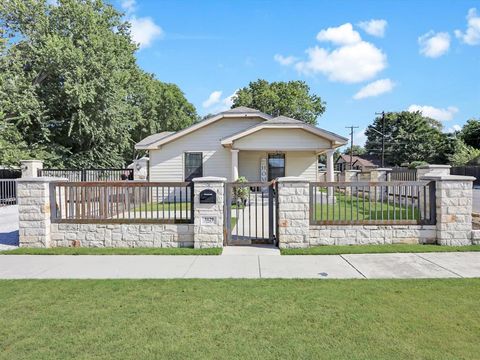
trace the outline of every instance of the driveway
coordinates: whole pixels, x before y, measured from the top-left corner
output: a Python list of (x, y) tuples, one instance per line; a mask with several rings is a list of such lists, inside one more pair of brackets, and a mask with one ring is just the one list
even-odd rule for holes
[(8, 206), (0, 207), (0, 250), (6, 250), (14, 248), (18, 246), (18, 205), (10, 205)]

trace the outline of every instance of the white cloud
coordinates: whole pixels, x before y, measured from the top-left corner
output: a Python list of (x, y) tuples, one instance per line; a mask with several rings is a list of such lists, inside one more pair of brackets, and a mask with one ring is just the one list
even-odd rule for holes
[(327, 76), (330, 81), (336, 81), (348, 83), (356, 83), (371, 79), (386, 67), (387, 63), (385, 54), (371, 43), (362, 41), (356, 44), (343, 46), (332, 51), (317, 46), (307, 49), (308, 60), (299, 62), (295, 66), (298, 71), (305, 74), (312, 74), (321, 73)]
[(233, 104), (233, 99), (234, 97), (237, 93), (238, 89), (231, 94), (231, 95), (227, 97), (222, 100), (222, 103), (225, 108), (226, 109), (230, 109)]
[(389, 79), (381, 79), (368, 84), (360, 89), (353, 97), (355, 99), (361, 99), (369, 97), (374, 97), (392, 91), (395, 85), (395, 83)]
[(204, 108), (208, 108), (220, 102), (222, 91), (213, 91), (209, 96), (202, 104), (202, 105)]
[(424, 116), (441, 121), (447, 121), (452, 120), (455, 114), (459, 111), (457, 107), (451, 106), (444, 108), (436, 108), (432, 106), (425, 105), (423, 106), (414, 104), (409, 106), (407, 110), (411, 112), (420, 111)]
[(380, 37), (384, 37), (386, 28), (387, 26), (387, 21), (383, 19), (371, 19), (373, 20), (365, 21), (358, 23), (358, 26), (362, 29), (367, 33), (373, 36)]
[(275, 54), (274, 56), (274, 60), (284, 66), (292, 65), (297, 59), (296, 57), (292, 56), (287, 56), (285, 57), (280, 54)]
[(365, 146), (366, 140), (367, 140), (367, 136), (365, 134), (366, 128), (362, 128), (364, 129), (360, 129), (358, 132), (354, 133), (354, 139), (353, 141), (354, 145)]
[(456, 124), (451, 127), (447, 128), (445, 131), (445, 133), (452, 133), (458, 131), (459, 131), (463, 128), (459, 125)]
[(133, 17), (129, 20), (132, 26), (131, 31), (131, 35), (133, 42), (138, 43), (141, 48), (145, 48), (150, 46), (153, 41), (164, 36), (164, 32), (160, 26), (156, 25), (152, 19), (148, 17), (140, 18)]
[(476, 8), (472, 8), (468, 10), (467, 18), (467, 28), (465, 32), (459, 30), (455, 30), (456, 37), (460, 39), (465, 43), (469, 45), (476, 45), (480, 44), (480, 17), (477, 13)]
[(329, 41), (335, 44), (340, 45), (347, 45), (359, 43), (361, 40), (360, 34), (354, 30), (351, 23), (346, 23), (342, 25), (337, 27), (332, 27), (322, 30), (318, 33), (316, 37), (318, 41)]
[(131, 13), (135, 11), (136, 9), (136, 0), (122, 0), (121, 2), (121, 6), (127, 13)]
[(436, 58), (441, 56), (446, 53), (449, 49), (450, 45), (450, 34), (443, 32), (435, 33), (431, 31), (423, 35), (418, 38), (418, 42), (420, 46), (420, 53), (427, 57)]

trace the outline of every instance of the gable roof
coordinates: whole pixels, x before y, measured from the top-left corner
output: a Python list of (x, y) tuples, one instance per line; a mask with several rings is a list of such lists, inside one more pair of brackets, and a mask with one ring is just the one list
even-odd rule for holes
[(140, 147), (148, 146), (170, 135), (174, 133), (174, 132), (165, 131), (163, 132), (157, 133), (146, 137), (136, 144), (136, 146), (142, 146)]
[[(352, 160), (352, 165), (356, 163), (357, 163), (362, 166), (371, 167), (376, 167), (377, 165), (372, 162), (371, 161), (358, 156), (351, 156)], [(338, 162), (341, 158), (344, 162), (349, 163), (350, 163), (350, 155), (345, 154), (341, 154), (339, 158), (338, 158), (336, 162)]]
[(229, 136), (221, 140), (221, 144), (225, 146), (230, 145), (236, 140), (266, 128), (284, 128), (301, 129), (327, 139), (340, 145), (343, 145), (347, 143), (348, 139), (329, 131), (317, 127), (295, 119), (284, 116), (279, 116), (248, 128), (237, 133)]
[[(160, 136), (162, 133), (152, 135), (144, 139), (135, 145), (135, 149), (148, 150), (157, 149), (159, 146), (175, 140), (192, 132), (204, 127), (221, 119), (226, 118), (230, 118), (247, 117), (245, 118), (258, 117), (268, 121), (273, 117), (258, 110), (245, 107), (238, 107), (220, 113), (190, 126), (177, 132), (168, 134), (167, 136)], [(145, 140), (157, 136), (157, 138), (152, 141), (147, 141)]]

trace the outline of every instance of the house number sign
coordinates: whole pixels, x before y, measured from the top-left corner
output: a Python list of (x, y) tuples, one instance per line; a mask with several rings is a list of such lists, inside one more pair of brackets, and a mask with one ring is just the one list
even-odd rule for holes
[(217, 221), (217, 217), (215, 216), (202, 216), (201, 219), (201, 225), (205, 225), (207, 226), (212, 225), (216, 225)]

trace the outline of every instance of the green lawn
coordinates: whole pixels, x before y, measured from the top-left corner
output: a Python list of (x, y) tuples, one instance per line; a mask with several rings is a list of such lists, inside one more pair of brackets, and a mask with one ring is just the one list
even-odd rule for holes
[(281, 249), (281, 255), (327, 255), (350, 254), (382, 253), (412, 253), (435, 252), (453, 252), (476, 251), (480, 251), (480, 245), (460, 246), (446, 246), (432, 245), (410, 244), (396, 244), (392, 245), (363, 245), (341, 246), (330, 245), (298, 249)]
[(99, 280), (0, 281), (0, 359), (191, 359), (478, 359), (480, 352), (480, 311), (478, 305), (480, 279), (455, 279), (451, 280), (164, 280)]
[(0, 254), (9, 255), (219, 255), (223, 252), (221, 248), (206, 248), (202, 249), (184, 248), (93, 248), (81, 247), (77, 248), (69, 247), (61, 247), (57, 248), (19, 248), (12, 250), (0, 251)]
[(316, 220), (374, 220), (389, 219), (416, 220), (418, 217), (418, 209), (414, 208), (412, 212), (411, 205), (407, 206), (400, 206), (397, 204), (393, 205), (392, 200), (389, 200), (389, 203), (377, 201), (368, 202), (368, 194), (363, 201), (363, 196), (356, 196), (346, 195), (340, 192), (336, 192), (335, 195), (337, 202), (333, 204), (326, 205), (325, 198), (322, 204), (318, 198), (312, 209), (314, 211)]
[(138, 211), (157, 212), (157, 209), (159, 212), (166, 211), (179, 211), (181, 210), (182, 212), (186, 211), (190, 211), (191, 206), (191, 202), (177, 202), (175, 203), (148, 203), (142, 204), (135, 208), (135, 211)]

